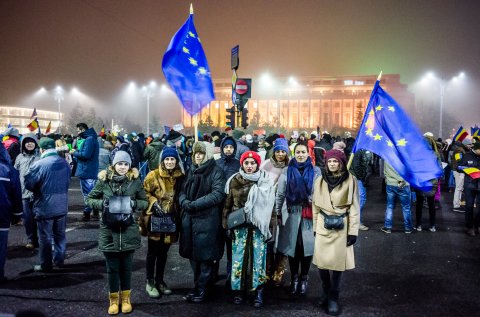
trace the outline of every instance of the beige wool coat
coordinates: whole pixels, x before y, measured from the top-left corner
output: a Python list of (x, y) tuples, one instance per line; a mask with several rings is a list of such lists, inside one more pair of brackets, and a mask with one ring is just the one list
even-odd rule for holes
[[(329, 192), (327, 183), (322, 177), (318, 177), (314, 184), (312, 207), (313, 215), (313, 226), (315, 234), (315, 240), (313, 262), (318, 268), (339, 271), (343, 271), (355, 268), (354, 251), (352, 246), (346, 247), (347, 235), (351, 235), (358, 236), (359, 224), (360, 221), (359, 216), (360, 210), (358, 186), (356, 178), (350, 174), (348, 178), (342, 183)], [(340, 215), (349, 212), (348, 216), (344, 217), (344, 230), (329, 230), (324, 228), (324, 217), (320, 214), (320, 210), (329, 215)]]

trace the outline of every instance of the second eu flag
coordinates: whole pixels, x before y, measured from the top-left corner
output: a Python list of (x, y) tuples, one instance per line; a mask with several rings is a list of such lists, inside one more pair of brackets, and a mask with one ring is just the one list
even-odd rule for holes
[(415, 124), (396, 101), (381, 88), (379, 81), (377, 81), (372, 92), (369, 103), (366, 110), (365, 115), (352, 151), (354, 153), (360, 149), (370, 150), (380, 156), (387, 162), (408, 182), (414, 187), (426, 191), (431, 189), (431, 180), (440, 177), (443, 173), (438, 162), (437, 158), (432, 150), (424, 139), (420, 131)]
[(215, 99), (212, 80), (208, 63), (201, 43), (195, 28), (193, 20), (193, 13), (191, 13), (188, 19), (173, 37), (163, 57), (162, 65), (162, 69), (166, 79), (182, 104), (185, 110), (191, 115), (198, 113), (205, 106), (211, 101)]

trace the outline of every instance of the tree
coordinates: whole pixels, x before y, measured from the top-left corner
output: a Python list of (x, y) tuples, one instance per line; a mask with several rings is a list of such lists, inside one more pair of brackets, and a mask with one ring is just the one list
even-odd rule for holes
[(356, 111), (354, 120), (353, 125), (354, 130), (358, 130), (360, 127), (363, 120), (365, 110), (361, 101), (356, 104)]

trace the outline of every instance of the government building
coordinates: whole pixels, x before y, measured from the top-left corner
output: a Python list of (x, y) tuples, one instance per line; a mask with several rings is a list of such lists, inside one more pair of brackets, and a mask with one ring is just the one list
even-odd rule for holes
[[(9, 124), (13, 127), (18, 129), (20, 134), (24, 134), (32, 132), (27, 127), (33, 120), (31, 116), (34, 110), (33, 108), (25, 108), (21, 107), (4, 105), (0, 105), (0, 130), (3, 131), (6, 129)], [(37, 117), (39, 124), (41, 132), (45, 133), (47, 127), (50, 121), (51, 123), (51, 131), (49, 132), (54, 132), (58, 127), (60, 122), (59, 118), (62, 119), (64, 115), (54, 111), (37, 110)], [(38, 133), (38, 130), (35, 130), (34, 133)]]
[[(275, 84), (266, 85), (262, 79), (253, 79), (251, 94), (252, 98), (247, 103), (249, 122), (255, 129), (267, 125), (271, 127), (289, 130), (314, 130), (318, 127), (322, 130), (335, 131), (356, 130), (361, 122), (373, 88), (378, 75), (367, 75), (365, 76), (345, 76), (331, 77), (323, 76), (301, 77), (294, 80), (285, 78), (276, 80)], [(211, 126), (225, 127), (227, 114), (226, 109), (232, 107), (232, 96), (231, 79), (227, 80), (214, 80), (214, 87), (216, 99), (202, 110), (198, 119), (204, 122), (209, 122)], [(413, 113), (414, 103), (414, 95), (407, 90), (407, 85), (400, 83), (400, 74), (384, 74), (381, 79), (381, 86), (408, 112)], [(193, 127), (193, 118), (183, 109), (182, 114), (182, 121), (185, 128)]]

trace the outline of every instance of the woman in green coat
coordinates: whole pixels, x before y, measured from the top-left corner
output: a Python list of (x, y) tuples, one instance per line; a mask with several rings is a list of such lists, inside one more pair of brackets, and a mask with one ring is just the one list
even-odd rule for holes
[(133, 214), (136, 210), (140, 211), (146, 209), (148, 205), (146, 195), (137, 169), (131, 167), (131, 159), (129, 154), (124, 151), (118, 151), (115, 155), (111, 166), (99, 173), (98, 180), (93, 190), (91, 191), (86, 200), (88, 206), (97, 210), (102, 210), (104, 205), (108, 206), (109, 199), (113, 196), (129, 196), (132, 215), (132, 219), (125, 228), (121, 227), (106, 226), (106, 219), (101, 220), (99, 234), (99, 250), (103, 252), (106, 260), (108, 281), (109, 283), (109, 293), (110, 304), (108, 312), (111, 316), (119, 313), (120, 301), (122, 313), (128, 313), (132, 311), (132, 307), (130, 302), (131, 280), (133, 257), (134, 250), (139, 248), (141, 239), (137, 224), (133, 220)]

